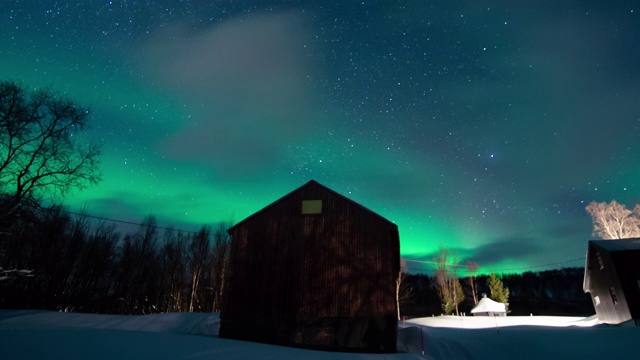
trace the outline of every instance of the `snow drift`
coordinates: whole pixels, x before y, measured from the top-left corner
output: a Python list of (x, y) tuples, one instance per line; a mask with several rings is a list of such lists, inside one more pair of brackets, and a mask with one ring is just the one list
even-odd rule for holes
[(602, 325), (594, 318), (532, 316), (528, 317), (463, 317), (447, 316), (413, 319), (399, 325), (398, 344), (399, 354), (363, 354), (322, 352), (217, 338), (219, 314), (177, 313), (137, 316), (126, 316), (62, 313), (46, 311), (0, 311), (0, 340), (1, 358), (9, 360), (18, 359), (189, 359), (193, 360), (216, 359), (242, 360), (247, 359), (327, 359), (331, 360), (350, 359), (537, 359), (637, 359), (640, 352), (640, 327)]

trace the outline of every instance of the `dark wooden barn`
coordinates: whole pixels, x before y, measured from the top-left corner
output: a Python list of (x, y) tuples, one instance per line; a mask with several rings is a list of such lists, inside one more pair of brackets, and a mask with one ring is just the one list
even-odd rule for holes
[(221, 312), (220, 337), (325, 350), (387, 353), (396, 351), (397, 326), (395, 283), (400, 268), (399, 235), (397, 225), (313, 180), (297, 189), (237, 224), (228, 230), (232, 238), (230, 259), (225, 288), (225, 299)]
[(599, 240), (589, 241), (587, 255), (583, 287), (584, 291), (590, 293), (596, 313), (600, 321), (611, 324), (618, 324), (627, 322), (640, 324), (640, 238), (612, 240)]

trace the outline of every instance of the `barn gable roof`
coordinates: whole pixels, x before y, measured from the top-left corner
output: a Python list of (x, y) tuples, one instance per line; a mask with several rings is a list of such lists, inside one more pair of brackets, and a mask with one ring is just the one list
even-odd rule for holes
[(285, 200), (294, 194), (304, 190), (309, 187), (319, 187), (325, 190), (333, 195), (353, 204), (362, 210), (371, 214), (372, 214), (394, 226), (398, 227), (396, 224), (378, 214), (362, 205), (348, 198), (325, 186), (314, 180), (310, 180), (310, 181), (301, 186), (285, 195), (256, 212), (229, 228), (228, 231), (230, 233), (236, 228), (250, 221), (257, 216), (267, 211), (274, 206), (279, 203)]
[(633, 250), (640, 250), (640, 238), (631, 238), (627, 239), (607, 240), (593, 240), (589, 242), (600, 247), (610, 252), (622, 251)]
[[(249, 216), (228, 230), (232, 238), (228, 269), (225, 273), (225, 292), (221, 310), (220, 337), (327, 350), (365, 352), (397, 352), (397, 312), (395, 280), (400, 269), (400, 250), (398, 226), (363, 206), (312, 180)], [(246, 332), (249, 327), (256, 331)]]
[(590, 240), (588, 244), (587, 255), (585, 261), (585, 273), (583, 281), (583, 290), (587, 292), (592, 288), (590, 274), (588, 270), (591, 266), (590, 256), (591, 254), (592, 245), (609, 253), (613, 253), (623, 251), (640, 251), (640, 238), (631, 238), (627, 239), (595, 240)]

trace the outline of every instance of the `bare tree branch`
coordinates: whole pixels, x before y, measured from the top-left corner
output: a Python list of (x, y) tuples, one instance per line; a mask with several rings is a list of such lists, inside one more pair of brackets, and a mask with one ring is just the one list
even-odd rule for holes
[(452, 256), (446, 248), (441, 247), (435, 259), (437, 269), (434, 278), (436, 291), (441, 301), (441, 305), (445, 314), (450, 314), (454, 311), (459, 314), (458, 306), (464, 299), (464, 293), (457, 275), (458, 257), (456, 252)]
[(593, 236), (599, 237), (603, 239), (622, 239), (627, 238), (640, 237), (640, 205), (636, 205), (633, 211), (629, 210), (623, 205), (612, 199), (611, 203), (601, 202), (601, 203), (593, 201), (586, 207), (586, 211), (591, 215), (593, 223)]
[(47, 88), (30, 93), (23, 87), (13, 82), (0, 82), (0, 219), (12, 213), (16, 208), (25, 205), (35, 205), (45, 196), (54, 198), (65, 194), (71, 189), (84, 187), (99, 182), (100, 176), (98, 169), (101, 146), (92, 142), (86, 143), (79, 141), (77, 135), (87, 127), (88, 111), (71, 100), (58, 96)]

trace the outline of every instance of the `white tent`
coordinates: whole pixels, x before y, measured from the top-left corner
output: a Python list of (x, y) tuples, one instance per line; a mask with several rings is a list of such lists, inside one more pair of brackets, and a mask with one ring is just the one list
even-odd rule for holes
[(497, 302), (485, 296), (478, 303), (470, 312), (475, 316), (506, 316), (506, 304)]

